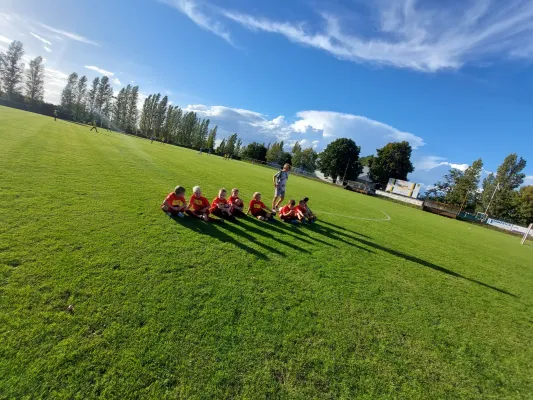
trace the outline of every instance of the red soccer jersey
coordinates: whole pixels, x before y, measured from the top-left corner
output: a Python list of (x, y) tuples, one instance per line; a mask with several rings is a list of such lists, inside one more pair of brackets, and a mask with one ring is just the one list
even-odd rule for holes
[(175, 207), (184, 207), (186, 204), (186, 200), (183, 195), (177, 196), (174, 191), (166, 197), (165, 202), (168, 205)]
[(289, 205), (285, 205), (280, 211), (280, 215), (287, 216), (293, 215), (294, 213), (294, 209), (291, 209)]
[(251, 211), (252, 215), (255, 215), (260, 211), (265, 208), (266, 208), (265, 204), (263, 202), (254, 200), (251, 200), (249, 204), (249, 207)]
[(295, 213), (301, 212), (304, 216), (305, 215), (307, 211), (306, 208), (299, 205), (294, 208)]
[(239, 199), (238, 195), (237, 197), (231, 196), (229, 199), (229, 203), (231, 204), (235, 204), (236, 201), (239, 200)]
[(212, 212), (218, 208), (219, 204), (226, 205), (228, 204), (228, 200), (226, 199), (221, 199), (218, 197), (214, 199), (211, 205), (210, 211)]
[(198, 211), (206, 207), (209, 208), (210, 205), (208, 200), (204, 197), (202, 196), (198, 197), (194, 194), (193, 194), (190, 199), (190, 203), (194, 211)]

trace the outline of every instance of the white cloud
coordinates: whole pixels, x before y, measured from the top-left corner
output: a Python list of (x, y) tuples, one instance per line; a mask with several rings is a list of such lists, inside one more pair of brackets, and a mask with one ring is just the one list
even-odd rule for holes
[(407, 140), (415, 149), (425, 144), (423, 139), (410, 133), (401, 131), (389, 125), (362, 116), (325, 111), (302, 111), (297, 114), (294, 122), (288, 122), (284, 116), (280, 116), (270, 119), (263, 114), (249, 110), (219, 106), (207, 106), (201, 104), (187, 106), (183, 111), (193, 111), (203, 118), (209, 118), (213, 125), (218, 125), (222, 136), (237, 132), (245, 144), (253, 141), (266, 142), (283, 140), (290, 146), (297, 141), (301, 143), (303, 147), (313, 147), (318, 150), (322, 149), (329, 143), (337, 138), (344, 137), (351, 138), (361, 147), (364, 154), (373, 154), (375, 150), (389, 142)]
[(49, 41), (43, 38), (32, 32), (30, 32), (30, 36), (31, 35), (38, 40), (47, 45), (51, 45), (53, 44)]
[(63, 36), (72, 40), (96, 46), (100, 46), (98, 45), (100, 44), (83, 36), (70, 32), (59, 29), (40, 23), (39, 26), (59, 35)]
[(452, 168), (460, 170), (464, 172), (469, 166), (469, 164), (451, 163), (445, 160), (446, 158), (435, 156), (424, 156), (419, 159), (415, 161), (414, 165), (416, 170), (420, 170), (427, 171), (434, 169), (441, 166), (445, 166), (448, 168)]
[[(530, 40), (533, 31), (533, 2), (529, 0), (512, 0), (502, 3), (491, 0), (467, 0), (453, 4), (418, 0), (378, 0), (358, 15), (374, 23), (374, 29), (363, 29), (364, 24), (355, 22), (342, 15), (322, 14), (322, 26), (308, 22), (292, 22), (278, 21), (230, 11), (221, 11), (224, 16), (250, 30), (279, 34), (296, 43), (320, 49), (342, 59), (358, 62), (370, 62), (430, 72), (448, 68), (457, 69), (466, 63), (494, 55), (521, 57), (533, 57), (533, 47)], [(363, 5), (359, 4), (359, 11)]]
[(56, 104), (60, 104), (61, 93), (66, 84), (68, 78), (68, 74), (58, 70), (46, 67), (45, 72), (44, 86), (45, 92), (44, 96), (46, 101)]
[(524, 184), (527, 185), (533, 185), (533, 175), (529, 176), (526, 176), (524, 180)]
[(121, 81), (117, 78), (116, 77), (112, 79), (112, 83), (118, 86), (119, 85), (121, 85)]
[(9, 44), (13, 41), (12, 40), (4, 36), (0, 35), (0, 42), (4, 43)]
[(44, 49), (48, 52), (52, 52), (52, 51), (49, 47), (45, 46), (44, 45)]
[(233, 46), (234, 46), (230, 33), (224, 28), (222, 24), (206, 14), (205, 12), (201, 11), (199, 6), (195, 0), (159, 0), (162, 2), (177, 9), (179, 11), (185, 15), (201, 28), (211, 32), (225, 40)]
[(114, 73), (103, 69), (96, 66), (87, 66), (86, 64), (85, 68), (95, 71), (103, 75), (108, 76), (114, 76)]

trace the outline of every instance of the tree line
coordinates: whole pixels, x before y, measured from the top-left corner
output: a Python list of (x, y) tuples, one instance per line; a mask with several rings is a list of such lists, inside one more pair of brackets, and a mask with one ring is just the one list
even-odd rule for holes
[(480, 181), (483, 168), (483, 162), (481, 158), (475, 161), (464, 171), (451, 168), (442, 181), (438, 181), (427, 193), (430, 198), (456, 206), (469, 211), (486, 213), (492, 217), (512, 223), (526, 225), (533, 222), (533, 185), (522, 186), (526, 175), (522, 172), (526, 166), (526, 160), (513, 153), (506, 157), (495, 173), (490, 173), (484, 178), (480, 188)]

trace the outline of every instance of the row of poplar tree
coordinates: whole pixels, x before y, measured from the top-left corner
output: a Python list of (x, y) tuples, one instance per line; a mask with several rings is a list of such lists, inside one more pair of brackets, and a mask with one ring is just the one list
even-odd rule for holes
[(27, 69), (22, 61), (24, 54), (23, 42), (18, 41), (12, 41), (6, 52), (0, 53), (0, 93), (9, 100), (14, 101), (27, 101), (31, 104), (43, 101), (44, 95), (44, 82), (45, 68), (43, 62), (43, 58), (39, 56), (30, 61)]

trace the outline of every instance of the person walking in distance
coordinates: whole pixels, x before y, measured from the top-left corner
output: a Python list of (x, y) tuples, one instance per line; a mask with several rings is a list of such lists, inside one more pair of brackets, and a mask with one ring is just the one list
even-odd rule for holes
[(282, 170), (277, 173), (273, 176), (273, 182), (275, 189), (275, 196), (272, 202), (272, 209), (275, 214), (279, 206), (283, 201), (285, 197), (286, 185), (291, 167), (288, 163), (283, 166)]

